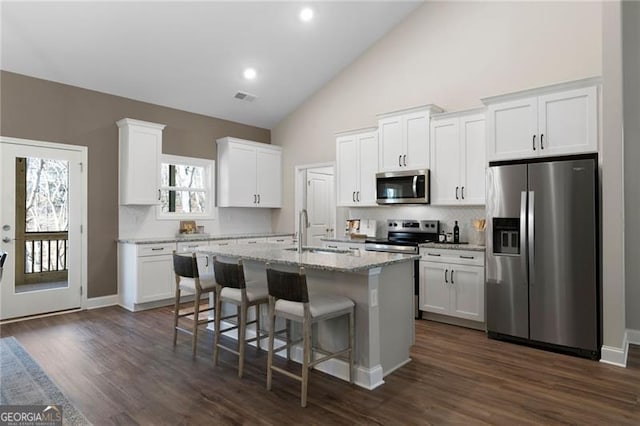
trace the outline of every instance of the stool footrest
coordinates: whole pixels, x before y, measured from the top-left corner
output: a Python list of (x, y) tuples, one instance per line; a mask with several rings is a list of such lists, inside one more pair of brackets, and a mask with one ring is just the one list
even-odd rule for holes
[(288, 371), (272, 365), (270, 368), (273, 370), (285, 375), (291, 378), (295, 379), (299, 381), (302, 381), (302, 377)]
[(190, 330), (180, 327), (175, 327), (176, 330), (192, 335), (193, 335), (193, 332)]
[(309, 367), (312, 367), (320, 363), (327, 361), (327, 360), (345, 355), (349, 353), (351, 349), (346, 349), (341, 351), (333, 353), (329, 353), (325, 351), (317, 351), (322, 353), (326, 353), (329, 354), (325, 356), (313, 361), (309, 363)]
[(239, 352), (235, 350), (221, 344), (218, 344), (217, 347), (221, 349), (223, 349), (236, 355), (239, 356)]

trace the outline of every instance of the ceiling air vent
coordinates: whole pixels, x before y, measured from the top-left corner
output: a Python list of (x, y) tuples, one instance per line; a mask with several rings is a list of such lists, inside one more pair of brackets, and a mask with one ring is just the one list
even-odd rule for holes
[(256, 99), (256, 96), (242, 91), (238, 91), (234, 96), (234, 98), (250, 102)]

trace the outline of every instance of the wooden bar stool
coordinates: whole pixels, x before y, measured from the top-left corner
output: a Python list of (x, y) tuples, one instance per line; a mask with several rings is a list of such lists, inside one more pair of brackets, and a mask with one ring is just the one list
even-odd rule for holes
[[(268, 303), (268, 291), (265, 282), (245, 282), (244, 270), (241, 259), (237, 264), (219, 262), (215, 256), (213, 262), (216, 285), (216, 311), (214, 337), (214, 365), (218, 365), (219, 348), (235, 354), (239, 356), (238, 377), (242, 378), (243, 372), (246, 343), (255, 341), (259, 350), (261, 339), (267, 335), (261, 332), (260, 321), (260, 305)], [(220, 344), (220, 334), (234, 329), (238, 329), (238, 350)], [(237, 314), (222, 317), (222, 302), (235, 304)], [(246, 327), (251, 324), (256, 324), (256, 337), (246, 339)], [(236, 318), (236, 325), (221, 330), (221, 320)], [(247, 323), (248, 308), (255, 305), (256, 319)]]
[[(267, 389), (271, 391), (272, 377), (272, 371), (276, 371), (297, 380), (301, 381), (301, 406), (306, 408), (309, 369), (329, 359), (342, 356), (348, 354), (349, 370), (349, 381), (353, 384), (354, 352), (354, 325), (355, 305), (353, 301), (347, 297), (336, 295), (315, 295), (309, 296), (304, 268), (301, 266), (299, 273), (286, 272), (273, 270), (267, 262), (267, 279), (269, 294), (269, 313), (270, 321), (268, 363), (267, 368)], [(287, 342), (286, 349), (302, 340), (303, 347), (302, 376), (296, 375), (273, 365), (275, 331), (275, 322), (276, 316), (302, 323), (302, 339)], [(329, 352), (323, 349), (312, 347), (312, 323), (345, 315), (349, 318), (349, 345), (346, 349), (336, 352)], [(314, 360), (314, 352), (320, 353), (325, 356)], [(283, 350), (282, 346), (276, 350)]]
[[(174, 322), (173, 345), (175, 348), (177, 341), (177, 332), (180, 331), (192, 335), (192, 356), (196, 356), (198, 330), (198, 326), (210, 323), (214, 321), (213, 319), (200, 320), (199, 317), (200, 312), (206, 312), (214, 310), (213, 307), (200, 311), (200, 300), (202, 294), (210, 293), (215, 291), (215, 281), (212, 274), (207, 274), (200, 276), (197, 265), (196, 252), (190, 255), (178, 254), (174, 249), (173, 254), (173, 264), (176, 282), (175, 302), (174, 311)], [(182, 290), (190, 294), (194, 294), (194, 304), (192, 312), (179, 313), (181, 295)], [(185, 328), (179, 327), (179, 319), (190, 315), (194, 316), (193, 324), (191, 330)]]

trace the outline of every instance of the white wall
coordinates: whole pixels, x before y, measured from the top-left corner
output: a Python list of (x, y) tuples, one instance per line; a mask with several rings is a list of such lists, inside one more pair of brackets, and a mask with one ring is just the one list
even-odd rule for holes
[(640, 2), (625, 1), (622, 8), (623, 79), (624, 107), (624, 160), (625, 188), (624, 196), (625, 206), (625, 270), (626, 328), (640, 331), (640, 261), (640, 202), (640, 165), (640, 32)]
[(624, 285), (624, 218), (623, 125), (621, 6), (618, 0), (603, 3), (602, 31), (603, 45), (603, 89), (602, 146), (601, 150), (602, 164), (602, 242), (603, 336), (603, 359), (610, 362), (624, 363), (625, 298)]
[[(205, 226), (205, 232), (214, 236), (225, 235), (255, 233), (266, 233), (271, 232), (271, 209), (247, 208), (215, 208), (216, 215), (214, 220), (196, 220), (197, 224)], [(134, 238), (172, 237), (178, 233), (180, 220), (156, 220), (156, 207), (134, 206), (119, 206), (119, 239)]]
[(377, 125), (375, 114), (433, 102), (449, 111), (481, 106), (480, 98), (486, 96), (602, 74), (602, 4), (587, 2), (427, 2), (286, 118), (272, 130), (272, 143), (283, 146), (284, 207), (273, 214), (274, 231), (294, 231), (294, 165), (336, 160), (334, 132)]

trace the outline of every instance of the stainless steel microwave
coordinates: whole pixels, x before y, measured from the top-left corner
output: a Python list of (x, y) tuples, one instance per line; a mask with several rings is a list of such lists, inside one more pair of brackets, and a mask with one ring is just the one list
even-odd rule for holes
[(376, 173), (376, 200), (378, 204), (429, 204), (430, 200), (430, 188), (429, 169), (416, 170)]

